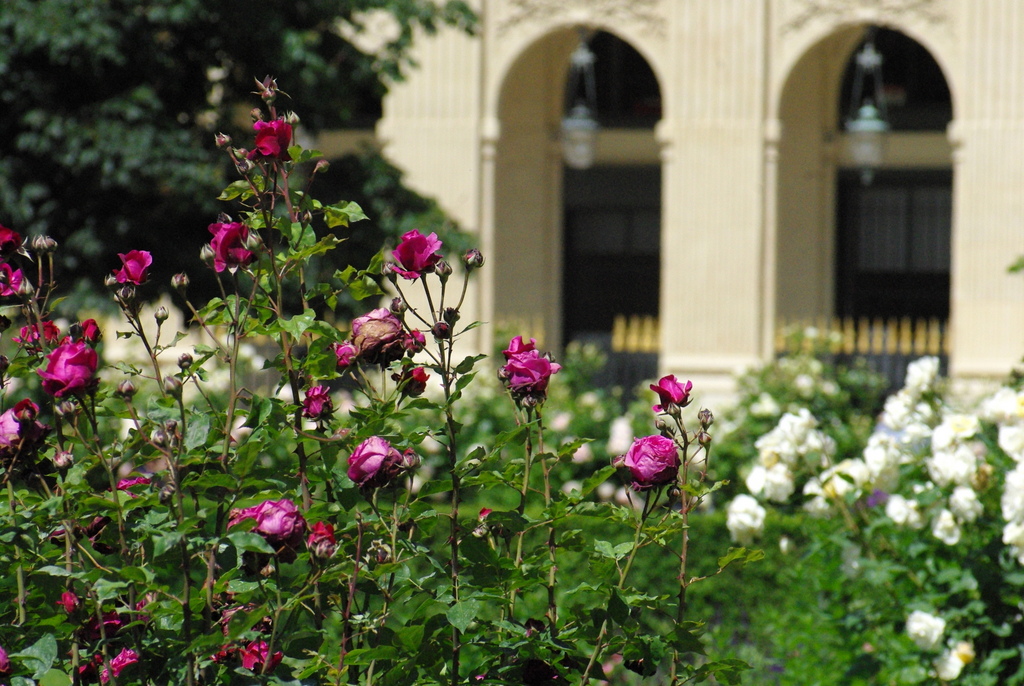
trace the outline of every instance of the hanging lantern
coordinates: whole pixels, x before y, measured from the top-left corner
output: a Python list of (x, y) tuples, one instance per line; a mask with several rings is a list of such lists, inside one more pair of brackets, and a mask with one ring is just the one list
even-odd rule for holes
[[(885, 135), (890, 129), (886, 115), (882, 73), (883, 56), (875, 49), (872, 32), (856, 57), (851, 102), (851, 116), (845, 121), (849, 157), (861, 171), (862, 182), (867, 186), (872, 182), (875, 171), (884, 161)], [(874, 96), (865, 93), (865, 82), (869, 78), (873, 83)]]
[(594, 68), (595, 56), (588, 46), (581, 29), (580, 40), (570, 59), (570, 70), (567, 82), (567, 102), (571, 104), (561, 123), (561, 141), (564, 161), (567, 166), (574, 169), (586, 169), (593, 165), (595, 157), (597, 132), (599, 127), (596, 117), (596, 89)]

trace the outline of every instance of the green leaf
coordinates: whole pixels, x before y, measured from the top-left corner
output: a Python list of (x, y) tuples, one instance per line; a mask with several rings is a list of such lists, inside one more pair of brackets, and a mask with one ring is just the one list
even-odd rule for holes
[(762, 550), (750, 550), (740, 547), (730, 547), (726, 555), (718, 559), (719, 572), (733, 563), (739, 563), (740, 566), (763, 559), (765, 555)]
[(31, 646), (22, 651), (9, 656), (13, 658), (20, 658), (26, 667), (34, 670), (33, 679), (39, 679), (50, 670), (57, 655), (57, 642), (54, 634), (46, 634)]
[(154, 537), (154, 557), (159, 557), (178, 545), (182, 538), (182, 533), (175, 531), (164, 534)]
[(237, 549), (244, 551), (261, 552), (261, 553), (274, 554), (274, 550), (263, 537), (256, 533), (249, 531), (240, 531), (228, 534), (227, 537)]
[(57, 669), (50, 669), (42, 676), (39, 682), (39, 686), (71, 686), (72, 680), (67, 674)]
[(301, 314), (289, 319), (280, 320), (280, 325), (282, 329), (296, 338), (301, 337), (306, 330), (310, 328), (316, 317), (314, 310), (308, 309)]
[(184, 439), (184, 446), (186, 451), (190, 451), (201, 446), (205, 445), (209, 434), (211, 423), (211, 418), (209, 414), (203, 413), (196, 413), (190, 416), (188, 425)]
[(251, 197), (252, 193), (249, 183), (244, 180), (238, 180), (228, 185), (216, 199), (224, 201), (229, 201), (241, 197), (244, 199)]
[(476, 618), (481, 605), (480, 601), (474, 600), (465, 600), (457, 603), (448, 609), (446, 614), (449, 621), (452, 625), (464, 633), (468, 627)]
[(367, 217), (358, 204), (354, 202), (343, 202), (335, 205), (330, 205), (325, 208), (325, 220), (328, 228), (334, 228), (339, 226), (348, 227), (350, 223), (367, 219)]

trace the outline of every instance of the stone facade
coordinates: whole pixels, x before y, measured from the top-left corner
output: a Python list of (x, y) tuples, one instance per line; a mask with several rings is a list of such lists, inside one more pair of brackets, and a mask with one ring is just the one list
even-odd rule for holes
[[(611, 32), (635, 48), (648, 62), (661, 87), (662, 119), (650, 130), (603, 130), (598, 141), (598, 164), (648, 164), (661, 166), (660, 367), (688, 378), (721, 385), (736, 368), (770, 356), (778, 318), (830, 316), (834, 311), (836, 177), (846, 163), (837, 113), (842, 71), (868, 25), (898, 30), (926, 48), (941, 68), (952, 96), (953, 120), (946, 131), (891, 134), (886, 166), (953, 170), (950, 293), (950, 372), (961, 377), (1001, 376), (1024, 354), (1024, 277), (1007, 274), (1007, 266), (1024, 251), (1024, 5), (1014, 0), (476, 0), (480, 23), (476, 38), (450, 31), (418, 40), (415, 57), (420, 66), (388, 95), (377, 133), (387, 155), (407, 171), (409, 184), (434, 197), (465, 227), (477, 234), (489, 265), (482, 273), (469, 315), (489, 323), (509, 319), (535, 322), (551, 347), (562, 340), (563, 170), (558, 144), (566, 71), (578, 27)], [(492, 329), (483, 327), (477, 345), (487, 350)]]

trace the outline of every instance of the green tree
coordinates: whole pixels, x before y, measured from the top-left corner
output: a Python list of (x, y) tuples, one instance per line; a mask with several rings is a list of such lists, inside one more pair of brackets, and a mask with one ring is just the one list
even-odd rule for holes
[[(255, 76), (276, 75), (283, 90), (303, 106), (303, 127), (310, 131), (372, 123), (388, 83), (398, 79), (412, 66), (407, 53), (416, 30), (431, 32), (444, 23), (472, 30), (474, 16), (462, 0), (274, 0), (258, 3), (236, 0), (6, 0), (0, 7), (0, 223), (25, 234), (48, 234), (63, 244), (62, 281), (78, 280), (81, 297), (119, 263), (115, 253), (144, 248), (161, 254), (153, 276), (166, 284), (168, 275), (184, 270), (210, 236), (206, 228), (223, 208), (212, 199), (230, 176), (214, 146), (214, 134), (223, 130), (239, 141), (252, 140), (245, 128)], [(391, 39), (374, 54), (363, 53), (344, 37), (364, 31), (360, 18), (368, 11), (385, 11), (395, 20)], [(385, 167), (389, 175), (384, 187), (400, 188), (398, 173), (371, 155), (346, 178), (359, 186), (372, 186), (372, 177)], [(396, 198), (396, 211), (440, 217), (434, 204), (406, 193)], [(404, 222), (388, 220), (382, 226), (394, 230)], [(342, 251), (340, 258), (358, 260), (358, 256)]]

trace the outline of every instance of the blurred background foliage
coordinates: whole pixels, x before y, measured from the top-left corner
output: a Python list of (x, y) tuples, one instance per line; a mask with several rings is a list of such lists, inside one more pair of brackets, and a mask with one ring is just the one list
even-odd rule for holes
[[(305, 133), (338, 128), (369, 128), (380, 115), (380, 101), (388, 86), (414, 67), (408, 52), (417, 31), (432, 32), (445, 24), (471, 32), (476, 18), (461, 0), (273, 0), (268, 2), (187, 0), (5, 0), (0, 7), (0, 223), (25, 235), (49, 234), (62, 244), (61, 282), (77, 285), (66, 309), (108, 301), (96, 287), (118, 263), (117, 253), (133, 249), (150, 250), (156, 258), (152, 271), (154, 281), (164, 288), (170, 276), (194, 265), (199, 249), (210, 237), (207, 227), (225, 207), (214, 199), (235, 174), (224, 153), (214, 148), (214, 133), (223, 131), (245, 148), (251, 141), (250, 107), (256, 79), (273, 74), (288, 97), (277, 103), (280, 110), (300, 109)], [(374, 227), (359, 231), (366, 239), (336, 251), (337, 266), (364, 266), (386, 236), (396, 236), (408, 227), (444, 231), (447, 225), (437, 204), (402, 187), (400, 171), (369, 150), (334, 167), (329, 181), (339, 197), (364, 203)], [(367, 21), (385, 16), (389, 38), (370, 53), (356, 48)], [(212, 272), (191, 270), (192, 285), (212, 294)]]

